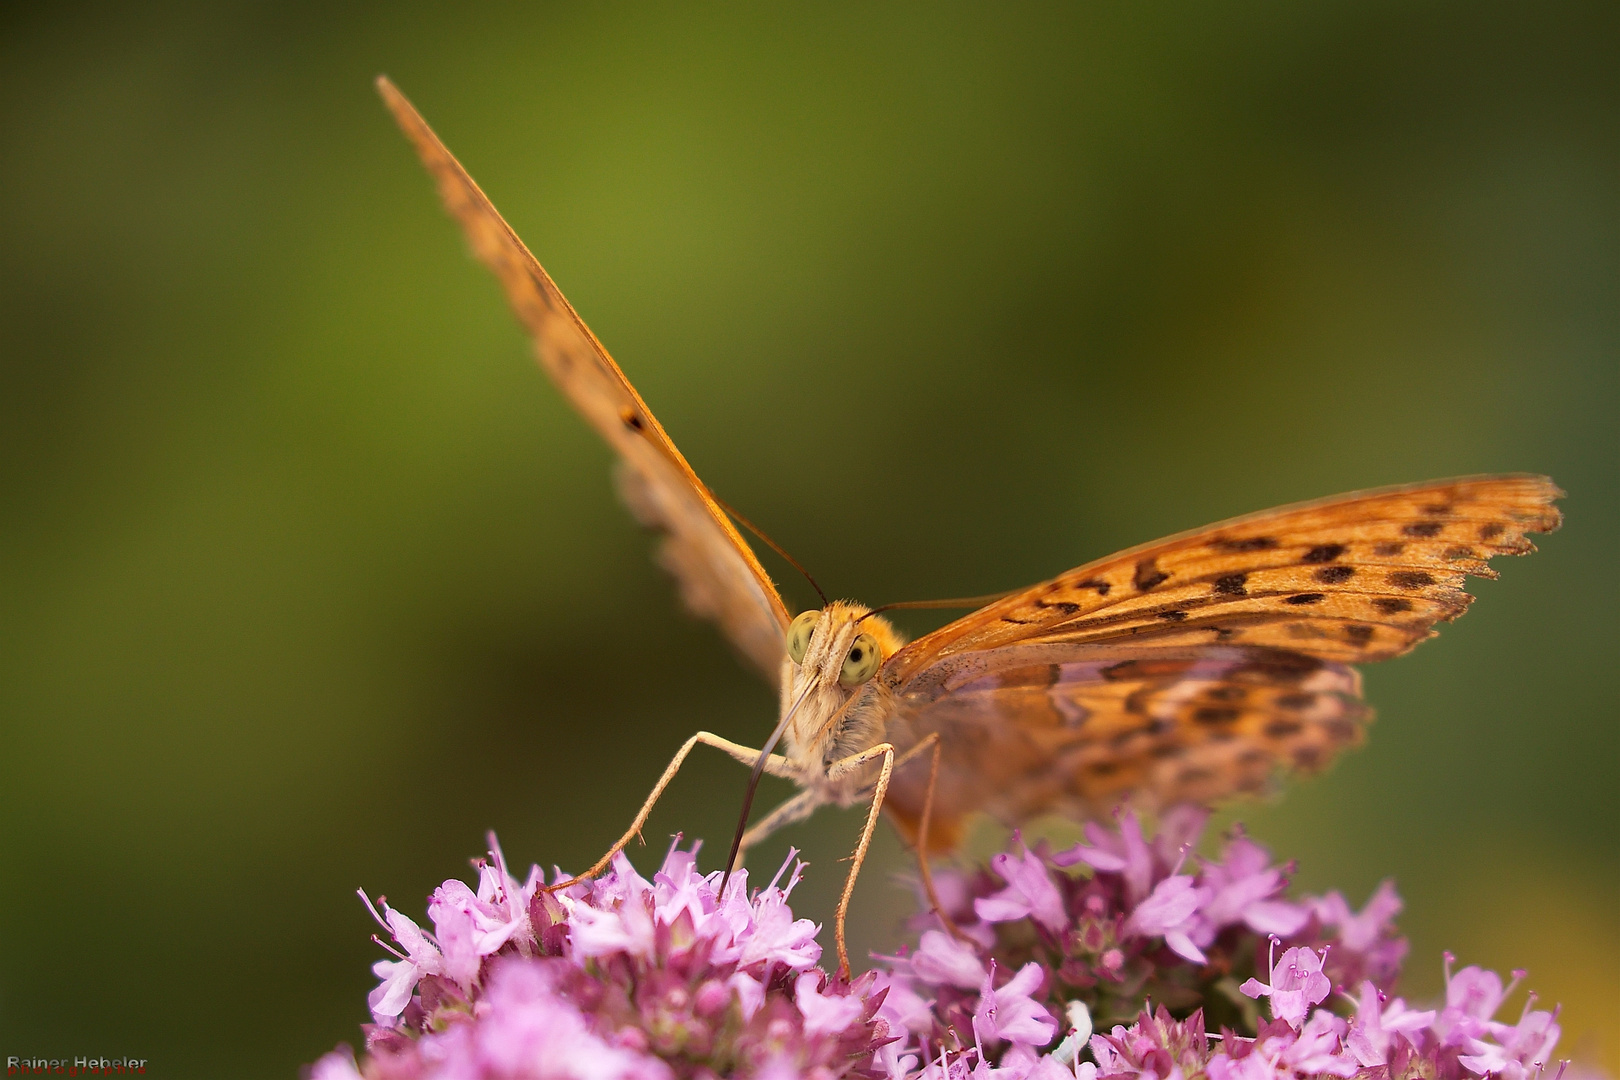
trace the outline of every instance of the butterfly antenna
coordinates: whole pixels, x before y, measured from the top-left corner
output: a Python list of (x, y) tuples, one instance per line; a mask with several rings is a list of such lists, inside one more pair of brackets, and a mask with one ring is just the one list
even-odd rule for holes
[(734, 520), (755, 536), (786, 561), (806, 579), (819, 596), (824, 608), (828, 602), (828, 597), (805, 567), (763, 531), (729, 504), (722, 500), (710, 490), (709, 495)]
[(894, 602), (876, 607), (861, 617), (863, 619), (887, 611), (901, 609), (954, 609), (977, 608), (1013, 595), (1023, 590), (1015, 589), (972, 597), (929, 600)]
[[(710, 498), (728, 515), (786, 561), (806, 579), (821, 599), (823, 608), (829, 603), (827, 596), (803, 565), (746, 517), (704, 485), (704, 489)], [(622, 418), (628, 427), (646, 437), (654, 448), (681, 471), (683, 463), (677, 460), (665, 445), (652, 438), (645, 425), (632, 408), (622, 413)]]
[(795, 703), (782, 718), (761, 750), (752, 770), (746, 791), (736, 831), (727, 857), (724, 874), (716, 897), (723, 898), (741, 846), (755, 794), (767, 762), (797, 710), (814, 687), (813, 683), (808, 685)]

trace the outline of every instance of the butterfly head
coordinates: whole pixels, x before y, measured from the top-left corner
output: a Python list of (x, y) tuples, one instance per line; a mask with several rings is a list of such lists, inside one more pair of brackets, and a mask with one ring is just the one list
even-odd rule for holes
[(792, 621), (787, 634), (782, 683), (784, 709), (807, 694), (788, 736), (793, 745), (806, 747), (819, 740), (816, 735), (854, 698), (865, 694), (885, 661), (905, 644), (904, 638), (889, 622), (863, 605), (837, 600), (822, 608), (805, 611)]
[(904, 644), (904, 640), (889, 622), (862, 605), (839, 601), (820, 609), (807, 610), (793, 620), (787, 633), (786, 650), (792, 683), (801, 691), (814, 682), (827, 690), (836, 685), (847, 692), (853, 692), (872, 678), (883, 662)]

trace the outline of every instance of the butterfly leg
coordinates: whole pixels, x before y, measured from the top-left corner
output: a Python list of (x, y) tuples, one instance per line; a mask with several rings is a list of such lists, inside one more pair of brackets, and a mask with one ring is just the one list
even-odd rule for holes
[(938, 732), (933, 732), (923, 738), (895, 760), (894, 767), (897, 771), (926, 750), (932, 750), (930, 770), (921, 816), (919, 820), (915, 847), (921, 881), (932, 911), (951, 935), (963, 941), (971, 940), (958, 928), (945, 912), (936, 892), (927, 858), (927, 840), (942, 749)]
[(813, 790), (805, 790), (782, 804), (746, 832), (742, 839), (733, 869), (740, 868), (750, 847), (762, 841), (780, 828), (804, 820), (827, 801), (821, 794)]
[[(658, 799), (672, 781), (692, 749), (700, 743), (721, 750), (738, 761), (751, 767), (759, 760), (760, 750), (743, 746), (707, 732), (700, 731), (687, 740), (677, 752), (649, 795), (628, 829), (600, 860), (587, 871), (565, 881), (545, 888), (547, 892), (559, 890), (598, 876), (611, 862), (640, 832)], [(765, 770), (773, 776), (794, 778), (798, 775), (786, 758), (773, 754), (766, 761)]]
[(835, 922), (835, 937), (842, 976), (848, 978), (851, 970), (848, 957), (845, 933), (845, 922), (855, 883), (865, 858), (882, 806), (895, 762), (895, 751), (892, 744), (882, 743), (834, 762), (827, 770), (827, 779), (833, 781), (881, 757), (883, 762), (873, 790), (871, 805), (836, 911)]
[(934, 732), (922, 740), (901, 759), (901, 763), (931, 744), (931, 765), (921, 814), (918, 825), (916, 844), (916, 853), (921, 881), (932, 911), (951, 935), (959, 940), (970, 940), (954, 923), (945, 910), (936, 892), (928, 860), (927, 841), (942, 749), (938, 733)]

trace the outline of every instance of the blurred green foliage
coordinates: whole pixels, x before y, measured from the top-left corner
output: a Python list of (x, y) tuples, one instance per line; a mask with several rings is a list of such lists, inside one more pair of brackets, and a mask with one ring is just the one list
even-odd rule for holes
[[(1316, 888), (1345, 887), (1355, 902), (1392, 873), (1408, 899), (1410, 992), (1436, 991), (1442, 949), (1504, 969), (1522, 964), (1574, 1031), (1620, 1028), (1620, 830), (1614, 551), (1620, 524), (1620, 9), (1612, 4), (1268, 4), (1233, 6), (529, 6), (493, 12), (423, 5), (7, 6), (0, 10), (0, 999), (0, 1053), (148, 1056), (158, 1076), (282, 1076), (358, 1031), (376, 949), (355, 886), (383, 892), (410, 914), (497, 829), (512, 860), (583, 866), (615, 836), (679, 740), (700, 725), (748, 741), (774, 721), (772, 699), (706, 626), (685, 618), (609, 488), (607, 453), (546, 384), (490, 279), (473, 263), (369, 85), (380, 70), (396, 79), (525, 236), (706, 478), (840, 593), (876, 602), (1016, 587), (1132, 543), (1244, 511), (1365, 486), (1492, 470), (1545, 470), (1569, 489), (1568, 523), (1432, 645), (1366, 676), (1382, 718), (1364, 751), (1242, 816)], [(744, 775), (728, 762), (697, 760), (646, 832), (727, 838)], [(828, 919), (857, 819), (828, 812), (760, 854), (763, 867), (797, 843), (813, 861), (802, 910)], [(892, 944), (904, 857), (891, 837), (857, 897), (858, 945)]]

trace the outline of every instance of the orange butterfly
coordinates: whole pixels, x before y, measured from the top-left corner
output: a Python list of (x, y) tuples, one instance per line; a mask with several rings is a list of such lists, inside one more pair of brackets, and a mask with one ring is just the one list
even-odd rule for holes
[(881, 808), (916, 847), (925, 884), (932, 893), (925, 853), (954, 848), (964, 816), (980, 809), (1012, 822), (1049, 811), (1089, 815), (1129, 795), (1147, 803), (1203, 802), (1260, 788), (1280, 768), (1316, 769), (1360, 736), (1369, 717), (1352, 664), (1402, 655), (1466, 609), (1465, 575), (1494, 576), (1487, 559), (1535, 550), (1525, 534), (1558, 528), (1560, 490), (1545, 476), (1480, 476), (1353, 494), (1238, 518), (1125, 551), (1000, 598), (910, 644), (881, 614), (858, 604), (838, 601), (793, 617), (724, 505), (702, 483), (608, 353), (469, 176), (393, 84), (379, 77), (377, 86), (478, 255), (496, 273), (553, 381), (620, 456), (620, 487), (638, 518), (666, 534), (660, 554), (692, 611), (712, 619), (779, 692), (781, 719), (762, 751), (700, 731), (681, 747), (626, 833), (585, 876), (597, 874), (633, 838), (694, 745), (712, 745), (755, 769), (794, 780), (803, 790), (738, 838), (732, 856), (824, 804), (871, 803), (836, 917), (837, 948), (847, 974), (844, 916)]

